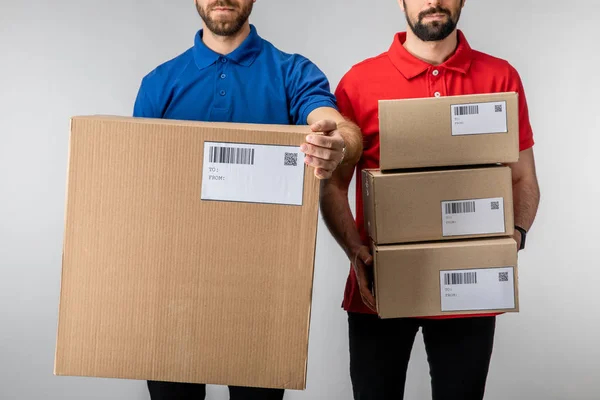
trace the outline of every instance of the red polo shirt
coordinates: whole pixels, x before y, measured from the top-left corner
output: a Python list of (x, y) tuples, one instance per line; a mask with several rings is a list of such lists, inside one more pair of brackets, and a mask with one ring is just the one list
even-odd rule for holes
[[(378, 100), (490, 93), (499, 92), (518, 92), (519, 99), (520, 151), (533, 147), (533, 137), (524, 90), (518, 73), (508, 62), (471, 49), (463, 33), (458, 30), (458, 45), (453, 55), (441, 65), (434, 66), (411, 55), (403, 46), (406, 36), (406, 32), (398, 33), (388, 51), (380, 55), (357, 64), (342, 78), (336, 90), (336, 95), (340, 112), (360, 126), (364, 136), (364, 152), (357, 165), (356, 184), (356, 223), (364, 243), (368, 245), (368, 237), (363, 224), (363, 215), (361, 171), (366, 168), (379, 168), (379, 135)], [(354, 272), (351, 267), (344, 295), (343, 308), (351, 312), (374, 313), (362, 302)]]

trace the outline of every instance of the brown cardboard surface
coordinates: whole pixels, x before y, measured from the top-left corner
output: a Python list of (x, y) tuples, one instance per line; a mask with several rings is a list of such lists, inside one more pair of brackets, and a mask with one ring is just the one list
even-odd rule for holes
[[(371, 238), (378, 244), (387, 244), (485, 237), (513, 235), (514, 223), (511, 168), (506, 166), (486, 166), (474, 168), (469, 167), (441, 170), (412, 171), (399, 173), (385, 172), (378, 170), (363, 170), (363, 195), (365, 227)], [(444, 216), (444, 202), (480, 201), (492, 198), (503, 198), (504, 207), (492, 212), (481, 208), (491, 206), (489, 201), (475, 209), (479, 214), (474, 215), (496, 216), (494, 225), (484, 225), (484, 229), (452, 232), (450, 224), (456, 223), (455, 217)], [(504, 216), (496, 214), (504, 211)]]
[[(512, 93), (503, 93), (392, 100), (379, 100), (380, 138), (380, 169), (384, 170), (447, 166), (453, 166), (517, 162), (519, 153), (518, 94)], [(501, 102), (505, 113), (505, 130), (492, 126), (492, 133), (473, 134), (453, 136), (452, 131), (456, 118), (473, 118), (469, 116), (455, 116), (452, 112), (452, 105)], [(490, 115), (495, 120), (499, 115), (491, 111)], [(483, 104), (480, 109), (482, 114), (484, 109)]]
[(172, 121), (100, 116), (74, 117), (71, 122), (67, 203), (55, 369), (56, 375), (171, 381), (297, 389), (305, 389), (309, 327), (318, 207), (318, 181), (305, 165), (301, 206), (201, 200), (204, 141), (300, 146), (309, 131), (309, 127)]
[[(518, 312), (518, 279), (516, 242), (511, 238), (496, 238), (492, 239), (459, 240), (450, 242), (444, 242), (398, 245), (373, 245), (375, 276), (375, 291), (378, 313), (383, 318), (440, 316), (445, 315), (464, 315), (499, 312)], [(440, 271), (486, 269), (494, 273), (493, 268), (512, 267), (514, 272), (514, 281), (497, 284), (514, 285), (514, 307), (505, 309), (465, 310), (443, 312), (441, 308), (441, 290)]]

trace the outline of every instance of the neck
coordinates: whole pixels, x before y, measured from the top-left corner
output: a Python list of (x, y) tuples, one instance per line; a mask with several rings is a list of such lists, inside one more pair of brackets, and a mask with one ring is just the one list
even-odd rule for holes
[(454, 52), (458, 43), (458, 35), (456, 30), (446, 38), (440, 41), (425, 42), (420, 39), (413, 33), (411, 29), (408, 29), (404, 46), (409, 53), (425, 62), (435, 65), (441, 64), (449, 58)]
[(250, 27), (249, 22), (246, 22), (240, 31), (233, 35), (229, 36), (219, 36), (208, 30), (204, 24), (202, 39), (203, 43), (210, 49), (219, 54), (226, 55), (232, 52), (241, 45), (242, 42), (247, 38), (250, 33)]

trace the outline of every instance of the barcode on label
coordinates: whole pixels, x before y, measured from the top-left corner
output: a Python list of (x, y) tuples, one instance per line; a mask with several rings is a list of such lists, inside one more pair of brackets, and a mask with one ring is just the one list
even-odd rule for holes
[(503, 108), (501, 104), (497, 104), (499, 105), (495, 105), (495, 112), (497, 113), (502, 112)]
[(509, 276), (508, 272), (499, 272), (499, 282), (508, 282), (509, 280)]
[(452, 214), (475, 213), (475, 201), (466, 201), (464, 202), (453, 202), (445, 204), (445, 211), (447, 215)]
[(500, 207), (499, 202), (500, 201), (492, 201), (491, 204), (491, 210), (499, 210)]
[(209, 162), (214, 163), (227, 164), (231, 164), (254, 165), (254, 160), (255, 152), (253, 148), (241, 148), (217, 146), (209, 146)]
[(444, 285), (454, 285), (473, 284), (477, 284), (477, 272), (464, 272), (460, 273), (444, 273)]
[(454, 110), (454, 113), (456, 116), (471, 115), (479, 114), (479, 106), (477, 105), (469, 105), (467, 106), (456, 106)]

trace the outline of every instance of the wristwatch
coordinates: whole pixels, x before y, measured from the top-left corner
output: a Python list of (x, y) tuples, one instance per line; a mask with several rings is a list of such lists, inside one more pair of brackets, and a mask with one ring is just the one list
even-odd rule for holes
[(519, 231), (521, 235), (521, 241), (520, 246), (518, 250), (522, 250), (525, 248), (525, 244), (527, 232), (524, 228), (515, 225), (515, 229)]

